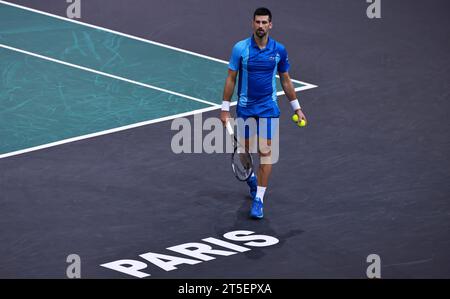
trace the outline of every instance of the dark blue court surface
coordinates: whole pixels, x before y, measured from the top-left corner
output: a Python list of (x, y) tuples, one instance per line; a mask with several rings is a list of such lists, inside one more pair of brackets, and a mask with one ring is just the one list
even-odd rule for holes
[[(367, 278), (368, 255), (380, 257), (381, 278), (450, 278), (450, 101), (450, 25), (448, 1), (382, 1), (380, 20), (366, 17), (367, 1), (228, 1), (96, 0), (82, 1), (80, 23), (64, 20), (68, 4), (65, 0), (0, 2), (0, 278), (65, 278), (70, 253), (81, 257), (81, 278), (133, 278), (104, 265), (121, 264), (135, 267), (135, 272), (150, 279), (171, 278)], [(178, 132), (171, 130), (172, 119), (185, 116), (193, 123), (194, 113), (205, 119), (218, 116), (229, 56), (234, 43), (251, 35), (252, 12), (262, 4), (272, 9), (274, 26), (271, 35), (286, 46), (291, 64), (290, 74), (309, 122), (305, 128), (297, 128), (290, 119), (291, 109), (278, 85), (280, 112), (280, 157), (273, 170), (265, 200), (265, 219), (257, 221), (248, 218), (251, 202), (246, 184), (237, 182), (231, 172), (228, 154), (175, 154), (171, 148), (172, 137)], [(185, 248), (212, 246), (210, 257), (184, 255), (177, 246), (188, 243)]]

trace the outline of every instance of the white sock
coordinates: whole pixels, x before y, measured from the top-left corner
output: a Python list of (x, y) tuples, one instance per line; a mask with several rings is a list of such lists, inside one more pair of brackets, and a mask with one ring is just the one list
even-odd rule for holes
[(261, 202), (263, 202), (263, 198), (267, 187), (257, 186), (256, 198), (257, 197), (261, 199)]

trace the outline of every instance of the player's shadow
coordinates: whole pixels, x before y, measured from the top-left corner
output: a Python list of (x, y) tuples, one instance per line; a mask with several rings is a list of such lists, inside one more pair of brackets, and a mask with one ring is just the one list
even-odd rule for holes
[[(300, 229), (294, 229), (284, 233), (280, 233), (276, 231), (271, 227), (270, 214), (266, 214), (263, 219), (254, 219), (250, 217), (250, 210), (252, 202), (250, 196), (246, 196), (246, 200), (244, 200), (239, 208), (235, 213), (234, 218), (235, 220), (233, 224), (227, 226), (225, 221), (219, 221), (215, 228), (217, 234), (222, 235), (228, 232), (239, 230), (246, 230), (254, 232), (257, 234), (262, 234), (275, 237), (280, 241), (272, 247), (283, 247), (288, 239), (302, 234), (304, 231)], [(265, 256), (266, 252), (265, 247), (252, 247), (252, 250), (244, 252), (244, 255), (251, 259), (256, 260), (260, 259)]]

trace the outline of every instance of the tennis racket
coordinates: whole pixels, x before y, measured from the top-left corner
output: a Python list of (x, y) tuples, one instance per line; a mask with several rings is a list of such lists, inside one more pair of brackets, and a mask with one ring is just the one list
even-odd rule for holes
[(231, 164), (233, 172), (236, 178), (240, 181), (245, 181), (252, 175), (253, 171), (253, 160), (252, 156), (245, 147), (240, 144), (235, 136), (234, 131), (230, 123), (231, 122), (226, 121), (226, 127), (228, 134), (232, 137), (233, 145), (234, 149), (231, 158)]

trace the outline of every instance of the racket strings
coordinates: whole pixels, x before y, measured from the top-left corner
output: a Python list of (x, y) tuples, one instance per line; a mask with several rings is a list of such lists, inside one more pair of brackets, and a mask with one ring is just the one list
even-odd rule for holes
[(233, 157), (233, 169), (237, 177), (241, 180), (246, 180), (251, 174), (253, 170), (252, 169), (252, 159), (250, 155), (251, 154), (246, 153), (240, 154), (236, 153)]
[(232, 155), (232, 168), (234, 173), (238, 180), (243, 181), (247, 180), (253, 172), (253, 160), (251, 155), (248, 151), (244, 145), (239, 142), (237, 137), (234, 135), (234, 131), (229, 122), (227, 122), (227, 130), (232, 138), (234, 147), (234, 151)]
[(250, 164), (252, 163), (251, 158), (250, 158), (248, 153), (240, 153), (239, 156), (241, 163), (243, 167), (243, 168), (247, 170), (251, 168), (252, 165)]

